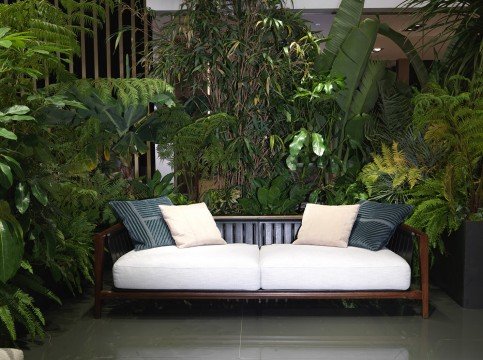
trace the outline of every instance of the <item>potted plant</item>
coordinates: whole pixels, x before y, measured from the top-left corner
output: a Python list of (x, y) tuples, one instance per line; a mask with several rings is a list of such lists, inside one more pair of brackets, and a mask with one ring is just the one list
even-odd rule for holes
[(463, 307), (474, 308), (483, 308), (483, 266), (481, 262), (483, 251), (482, 235), (483, 231), (482, 161), (483, 149), (483, 103), (481, 95), (483, 90), (483, 78), (479, 75), (470, 80), (459, 76), (451, 78), (445, 88), (432, 83), (426, 91), (415, 97), (414, 122), (424, 133), (424, 138), (432, 150), (441, 156), (434, 172), (414, 188), (411, 194), (412, 200), (416, 207), (410, 221), (412, 225), (424, 229), (443, 251), (437, 253), (432, 271), (432, 279)]
[[(462, 306), (473, 308), (483, 308), (483, 267), (480, 260), (483, 249), (482, 235), (483, 231), (482, 161), (483, 151), (483, 103), (481, 95), (483, 90), (483, 80), (480, 74), (471, 80), (458, 76), (450, 78), (444, 87), (430, 82), (424, 91), (413, 97), (414, 110), (411, 123), (406, 133), (402, 133), (390, 147), (383, 142), (381, 153), (373, 155), (373, 161), (365, 166), (359, 176), (371, 199), (395, 203), (410, 203), (415, 206), (414, 213), (407, 221), (409, 225), (422, 229), (428, 234), (430, 247), (433, 251), (432, 279)], [(391, 106), (392, 112), (399, 114), (398, 106)]]

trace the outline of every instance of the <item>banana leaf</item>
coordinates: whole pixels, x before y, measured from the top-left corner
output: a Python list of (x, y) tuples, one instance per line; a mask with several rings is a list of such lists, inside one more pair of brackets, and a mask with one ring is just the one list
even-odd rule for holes
[(362, 114), (363, 113), (367, 113), (372, 110), (378, 99), (379, 95), (379, 82), (385, 77), (386, 70), (384, 62), (380, 61), (370, 61), (367, 65), (365, 72), (360, 82), (359, 88), (356, 90), (350, 109), (350, 117)]
[(315, 68), (317, 72), (327, 72), (331, 69), (335, 59), (340, 49), (346, 38), (353, 28), (358, 26), (364, 6), (364, 0), (342, 0), (339, 8), (336, 14), (332, 25), (328, 35), (328, 40), (325, 45), (324, 51), (315, 62)]
[(402, 34), (396, 31), (386, 24), (382, 23), (379, 27), (379, 33), (384, 36), (388, 37), (390, 39), (404, 51), (410, 62), (415, 72), (421, 87), (424, 87), (427, 82), (428, 82), (429, 78), (428, 72), (422, 60), (419, 56), (416, 49), (408, 38)]
[(367, 19), (362, 22), (358, 28), (354, 28), (349, 34), (342, 45), (340, 50), (336, 57), (331, 71), (331, 75), (345, 77), (346, 88), (340, 92), (338, 97), (336, 98), (337, 102), (345, 114), (345, 121), (350, 118), (351, 112), (351, 107), (361, 80), (366, 70), (369, 59), (377, 36), (379, 25), (379, 20)]

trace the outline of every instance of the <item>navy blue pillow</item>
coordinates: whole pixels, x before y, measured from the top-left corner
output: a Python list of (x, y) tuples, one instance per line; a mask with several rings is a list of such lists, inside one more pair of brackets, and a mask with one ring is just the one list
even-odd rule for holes
[(141, 250), (164, 246), (174, 245), (175, 242), (166, 223), (163, 218), (159, 205), (173, 205), (168, 197), (161, 197), (152, 199), (129, 201), (114, 201), (108, 202), (123, 223), (127, 229), (132, 240), (135, 250)]
[(350, 236), (348, 245), (368, 249), (374, 251), (380, 250), (388, 244), (396, 229), (406, 218), (412, 214), (413, 210), (412, 206), (404, 204), (394, 204), (380, 203), (372, 201), (361, 201), (359, 211)]

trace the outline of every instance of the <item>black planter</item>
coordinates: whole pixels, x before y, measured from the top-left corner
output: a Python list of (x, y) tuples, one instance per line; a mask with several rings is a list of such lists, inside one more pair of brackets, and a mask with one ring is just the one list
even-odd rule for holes
[(483, 309), (483, 221), (466, 221), (459, 230), (450, 235), (444, 240), (446, 251), (446, 256), (437, 256), (435, 263), (431, 270), (431, 277), (433, 282), (448, 293), (458, 304), (465, 308)]

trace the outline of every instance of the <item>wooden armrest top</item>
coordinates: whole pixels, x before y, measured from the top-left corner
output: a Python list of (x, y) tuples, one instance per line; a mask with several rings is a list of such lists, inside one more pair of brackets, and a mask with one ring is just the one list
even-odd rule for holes
[(398, 227), (402, 230), (405, 231), (410, 232), (418, 236), (418, 237), (427, 239), (427, 234), (420, 230), (410, 226), (406, 224), (402, 224)]
[(104, 237), (110, 234), (115, 233), (116, 233), (125, 229), (125, 226), (121, 223), (115, 223), (117, 224), (113, 225), (106, 229), (100, 232), (95, 234), (94, 237), (95, 240), (100, 239), (104, 239)]

